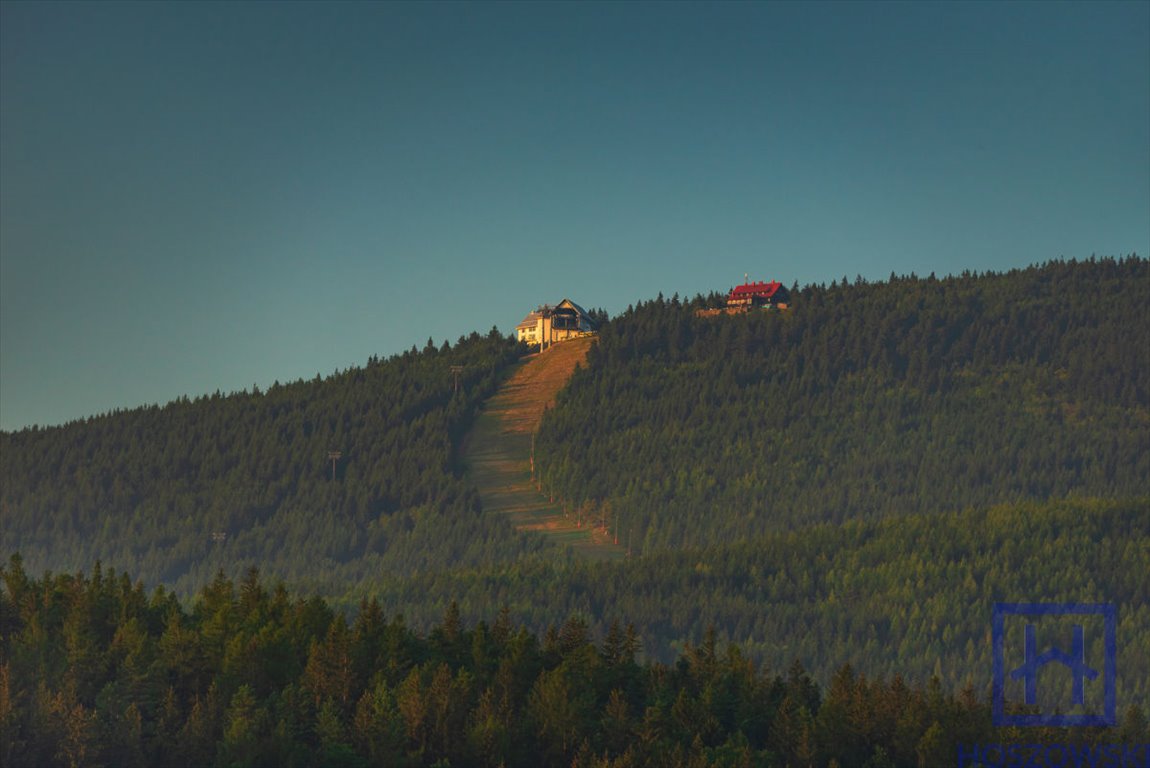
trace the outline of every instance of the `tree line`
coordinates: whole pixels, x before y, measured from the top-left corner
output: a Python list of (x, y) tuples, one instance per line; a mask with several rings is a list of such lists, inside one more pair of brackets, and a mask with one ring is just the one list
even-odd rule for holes
[(954, 764), (960, 745), (1013, 743), (1144, 744), (1148, 733), (1143, 709), (1128, 706), (1119, 728), (995, 730), (987, 704), (971, 689), (948, 695), (936, 679), (915, 687), (898, 675), (873, 679), (841, 663), (826, 688), (816, 684), (798, 661), (780, 670), (761, 667), (711, 632), (668, 665), (638, 661), (634, 628), (617, 623), (597, 642), (577, 615), (537, 636), (511, 621), (506, 610), (469, 626), (453, 604), (426, 635), (412, 631), (398, 614), (389, 618), (375, 601), (364, 601), (351, 623), (319, 597), (292, 596), (282, 584), (267, 587), (253, 568), (237, 584), (220, 574), (198, 594), (190, 610), (163, 587), (149, 593), (126, 575), (97, 567), (90, 572), (30, 578), (17, 557), (0, 570), (3, 583), (0, 634), (0, 756), (10, 768), (66, 766), (277, 766), (575, 766), (579, 768), (629, 768), (633, 766), (859, 766), (885, 768)]

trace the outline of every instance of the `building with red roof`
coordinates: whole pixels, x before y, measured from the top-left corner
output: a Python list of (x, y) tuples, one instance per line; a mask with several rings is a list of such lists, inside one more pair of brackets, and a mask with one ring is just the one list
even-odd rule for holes
[(789, 292), (779, 281), (765, 282), (747, 282), (731, 290), (727, 299), (727, 309), (732, 310), (745, 310), (758, 307), (769, 307), (786, 308), (789, 297)]

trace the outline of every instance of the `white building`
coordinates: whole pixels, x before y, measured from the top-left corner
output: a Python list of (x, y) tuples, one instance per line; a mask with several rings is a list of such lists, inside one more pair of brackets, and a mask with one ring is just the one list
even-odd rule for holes
[(531, 345), (539, 344), (542, 349), (556, 342), (587, 335), (593, 332), (594, 326), (590, 317), (584, 309), (567, 298), (556, 305), (543, 305), (531, 312), (516, 327), (517, 339)]

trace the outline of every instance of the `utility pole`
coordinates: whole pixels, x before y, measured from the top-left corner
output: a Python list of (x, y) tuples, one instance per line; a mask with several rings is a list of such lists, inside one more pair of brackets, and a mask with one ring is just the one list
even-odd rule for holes
[(553, 308), (549, 305), (542, 305), (538, 311), (540, 315), (540, 353), (552, 345), (553, 327)]
[(328, 457), (332, 462), (332, 480), (336, 480), (336, 463), (342, 456), (342, 452), (340, 451), (333, 450), (329, 452)]
[(460, 375), (464, 369), (464, 365), (453, 365), (449, 367), (454, 377), (454, 392), (458, 394), (460, 381), (459, 379)]

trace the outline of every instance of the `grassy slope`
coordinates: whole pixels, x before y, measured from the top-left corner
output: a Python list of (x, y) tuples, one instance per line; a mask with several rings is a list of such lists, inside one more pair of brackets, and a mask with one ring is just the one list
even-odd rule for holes
[(584, 361), (594, 338), (581, 338), (558, 344), (541, 353), (530, 356), (517, 366), (512, 375), (486, 404), (464, 442), (462, 453), (469, 479), (476, 485), (485, 511), (507, 515), (518, 530), (540, 532), (553, 542), (571, 546), (576, 553), (594, 559), (614, 559), (622, 556), (624, 550), (599, 528), (566, 513), (562, 505), (541, 494), (531, 477), (531, 454), (532, 438), (546, 409), (554, 404), (555, 396), (574, 372), (576, 366)]

